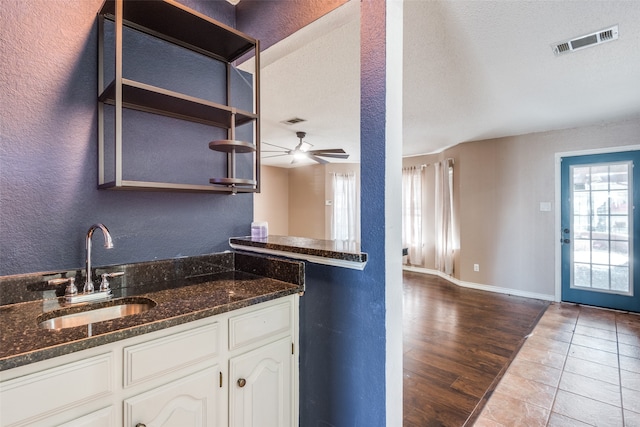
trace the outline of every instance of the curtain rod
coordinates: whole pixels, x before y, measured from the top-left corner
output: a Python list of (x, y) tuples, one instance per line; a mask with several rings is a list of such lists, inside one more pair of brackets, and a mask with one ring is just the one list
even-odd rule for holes
[[(426, 168), (432, 165), (432, 163), (425, 163), (427, 164), (422, 164), (418, 165), (403, 167), (402, 169), (416, 168), (419, 166), (421, 170)], [(456, 164), (454, 158), (447, 158), (443, 160), (446, 161), (452, 165)]]

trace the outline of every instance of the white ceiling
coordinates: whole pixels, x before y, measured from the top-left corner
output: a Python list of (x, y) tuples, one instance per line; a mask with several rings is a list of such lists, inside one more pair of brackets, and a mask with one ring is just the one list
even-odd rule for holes
[[(446, 1), (404, 0), (404, 88), (403, 99), (404, 129), (403, 156), (433, 153), (463, 142), (574, 127), (640, 116), (640, 1), (566, 0), (562, 1), (524, 0), (450, 0)], [(296, 131), (307, 131), (306, 141), (318, 148), (344, 148), (350, 155), (349, 163), (359, 161), (360, 102), (359, 97), (359, 1), (352, 1), (262, 53), (261, 86), (262, 141), (292, 148), (297, 144)], [(562, 56), (553, 55), (552, 44), (603, 29), (615, 24), (619, 25), (619, 39)], [(288, 167), (290, 157), (266, 159), (262, 163)], [(279, 122), (295, 117), (304, 118), (306, 122), (291, 126)]]

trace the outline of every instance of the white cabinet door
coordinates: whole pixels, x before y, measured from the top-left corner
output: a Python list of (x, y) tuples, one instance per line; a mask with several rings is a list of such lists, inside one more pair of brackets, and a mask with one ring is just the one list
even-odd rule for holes
[(0, 426), (15, 426), (50, 425), (48, 420), (64, 412), (71, 419), (85, 413), (84, 405), (96, 400), (104, 400), (113, 395), (115, 387), (115, 378), (113, 370), (114, 356), (110, 351), (80, 360), (64, 363), (57, 359), (33, 365), (34, 372), (0, 383)]
[(290, 427), (292, 423), (292, 338), (288, 337), (230, 359), (229, 423), (230, 427)]
[(204, 427), (221, 426), (219, 420), (222, 415), (220, 409), (220, 401), (219, 371), (218, 367), (214, 366), (128, 399), (124, 400), (124, 427), (144, 426), (149, 427)]

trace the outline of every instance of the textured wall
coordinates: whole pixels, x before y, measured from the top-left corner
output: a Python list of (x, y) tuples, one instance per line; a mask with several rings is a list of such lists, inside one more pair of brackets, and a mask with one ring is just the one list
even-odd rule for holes
[(278, 235), (289, 235), (289, 169), (262, 165), (261, 168), (261, 193), (254, 195), (254, 221), (268, 221), (269, 234)]
[(305, 0), (301, 1), (281, 0), (241, 0), (237, 7), (237, 28), (251, 36), (259, 39), (263, 50), (292, 34), (296, 31), (343, 4), (349, 0)]
[(289, 171), (289, 231), (290, 235), (322, 239), (326, 239), (325, 230), (325, 210), (324, 201), (326, 197), (325, 188), (325, 166), (318, 164), (301, 167), (291, 168)]
[[(385, 314), (385, 172), (385, 66), (385, 2), (378, 0), (362, 2), (361, 27), (362, 37), (361, 128), (362, 210), (361, 221), (363, 250), (369, 254), (369, 261), (364, 271), (358, 271), (307, 263), (306, 269), (306, 292), (301, 302), (300, 346), (300, 426), (325, 427), (364, 427), (385, 426), (386, 404), (385, 395), (386, 391)], [(238, 28), (262, 40), (276, 40), (291, 33), (290, 24), (309, 23), (309, 17), (322, 1), (299, 2), (279, 0), (260, 3), (267, 9), (254, 16), (243, 16), (238, 10)], [(283, 26), (272, 24), (284, 20)], [(279, 17), (274, 22), (266, 17)], [(244, 27), (242, 23), (250, 23), (250, 28)], [(401, 381), (401, 371), (397, 376)]]
[[(227, 236), (247, 234), (252, 216), (251, 195), (215, 195), (96, 191), (97, 162), (96, 133), (96, 39), (95, 14), (102, 0), (44, 0), (4, 1), (1, 9), (0, 53), (5, 65), (0, 72), (2, 135), (0, 174), (0, 242), (2, 254), (0, 275), (81, 266), (83, 258), (83, 235), (93, 222), (101, 221), (111, 228), (116, 248), (105, 252), (96, 244), (95, 265), (218, 251), (227, 247)], [(370, 262), (362, 272), (312, 264), (307, 265), (307, 292), (301, 300), (301, 379), (300, 414), (302, 426), (385, 426), (385, 174), (380, 172), (385, 169), (385, 2), (366, 0), (363, 14), (362, 99), (362, 186), (362, 248), (369, 253)], [(253, 17), (242, 31), (274, 41), (293, 31), (275, 24), (267, 16), (286, 17), (289, 25), (310, 22), (296, 19), (321, 6), (323, 1), (300, 2), (280, 1), (261, 2), (270, 9)], [(188, 1), (188, 5), (231, 24), (233, 19), (225, 2)]]
[[(443, 154), (405, 158), (404, 166), (435, 162), (438, 158), (451, 157), (455, 158), (454, 175), (454, 224), (459, 240), (454, 276), (463, 281), (506, 288), (534, 294), (553, 296), (555, 291), (556, 245), (555, 210), (555, 153), (639, 144), (637, 137), (640, 132), (640, 118), (579, 128), (464, 143), (447, 150)], [(425, 268), (434, 268), (433, 240), (426, 239), (428, 255)], [(540, 202), (552, 202), (552, 212), (540, 212)], [(431, 204), (433, 199), (434, 183), (432, 178), (426, 191)], [(435, 224), (430, 221), (425, 224), (431, 229), (426, 232), (433, 235)], [(473, 264), (479, 264), (480, 272), (473, 272)], [(432, 177), (433, 172), (429, 166), (427, 176)]]
[[(157, 259), (222, 251), (228, 249), (228, 236), (248, 234), (252, 215), (252, 194), (232, 196), (225, 195), (154, 192), (120, 192), (97, 190), (97, 33), (96, 14), (103, 0), (4, 0), (0, 9), (0, 56), (4, 64), (0, 68), (0, 89), (2, 96), (0, 107), (0, 275), (82, 267), (84, 262), (84, 235), (93, 222), (102, 222), (111, 230), (115, 247), (109, 251), (102, 249), (100, 236), (94, 236), (94, 264), (99, 265)], [(187, 0), (185, 4), (230, 25), (234, 25), (235, 15), (233, 7), (225, 1)]]
[[(572, 129), (540, 133), (462, 144), (447, 153), (456, 159), (459, 181), (454, 185), (459, 195), (459, 215), (460, 250), (456, 274), (461, 280), (553, 296), (555, 291), (555, 247), (557, 231), (555, 225), (555, 153), (639, 144), (640, 119)], [(552, 212), (540, 212), (540, 202), (551, 202)], [(473, 263), (480, 263), (480, 272), (473, 272)]]

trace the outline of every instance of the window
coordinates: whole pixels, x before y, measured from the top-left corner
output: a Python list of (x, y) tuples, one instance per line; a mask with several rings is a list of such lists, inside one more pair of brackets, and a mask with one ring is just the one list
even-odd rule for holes
[(333, 173), (333, 190), (332, 229), (332, 240), (346, 240), (355, 241), (359, 239), (358, 220), (359, 216), (358, 212), (356, 175), (353, 173)]

